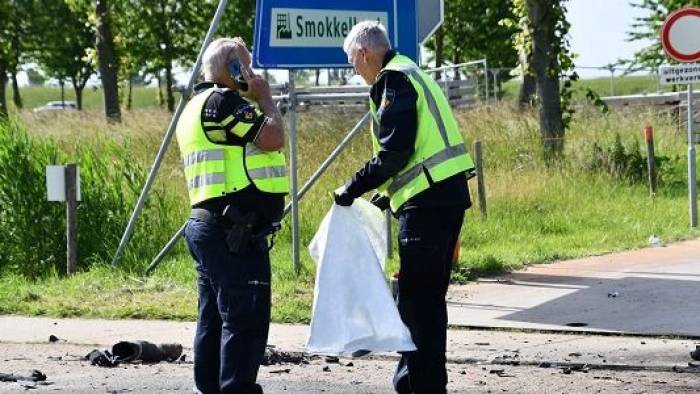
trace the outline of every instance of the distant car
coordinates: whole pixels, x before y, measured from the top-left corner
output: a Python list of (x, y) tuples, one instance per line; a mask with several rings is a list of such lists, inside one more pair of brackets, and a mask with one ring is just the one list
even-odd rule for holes
[(62, 110), (76, 110), (78, 109), (76, 101), (51, 101), (46, 104), (42, 106), (37, 107), (32, 110), (35, 112), (49, 111)]

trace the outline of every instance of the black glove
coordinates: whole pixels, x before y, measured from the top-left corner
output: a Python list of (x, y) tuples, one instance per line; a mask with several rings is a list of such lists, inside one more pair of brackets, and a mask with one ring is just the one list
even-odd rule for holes
[(354, 197), (347, 193), (347, 189), (343, 186), (342, 190), (336, 190), (334, 193), (334, 200), (337, 205), (344, 206), (350, 206), (352, 205), (355, 198), (356, 197)]
[(371, 203), (381, 210), (384, 211), (390, 207), (390, 198), (387, 196), (379, 193), (375, 193), (371, 198), (370, 201)]

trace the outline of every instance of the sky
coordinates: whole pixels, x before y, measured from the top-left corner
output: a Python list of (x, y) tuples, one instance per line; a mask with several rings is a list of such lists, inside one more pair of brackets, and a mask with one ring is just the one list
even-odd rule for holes
[[(631, 58), (634, 52), (650, 44), (650, 42), (626, 42), (626, 32), (630, 30), (635, 17), (646, 15), (645, 11), (629, 6), (630, 0), (570, 0), (568, 10), (568, 18), (571, 24), (571, 41), (573, 52), (579, 56), (575, 59), (576, 66), (591, 67), (598, 67), (613, 63), (622, 58)], [(582, 70), (578, 70), (581, 76), (604, 75), (609, 75), (608, 71)]]
[[(624, 58), (630, 58), (634, 52), (649, 44), (648, 42), (629, 42), (625, 41), (626, 33), (630, 29), (635, 17), (644, 15), (644, 10), (640, 10), (629, 5), (630, 0), (569, 0), (568, 17), (572, 27), (570, 31), (572, 50), (578, 56), (575, 60), (576, 66), (589, 67), (601, 67)], [(577, 71), (582, 77), (609, 76), (608, 71), (579, 69)], [(25, 75), (20, 75), (20, 83), (26, 83)]]

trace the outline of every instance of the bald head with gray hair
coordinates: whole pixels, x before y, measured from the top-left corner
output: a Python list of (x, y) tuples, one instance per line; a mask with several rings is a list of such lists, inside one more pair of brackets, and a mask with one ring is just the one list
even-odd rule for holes
[(360, 48), (364, 48), (373, 51), (381, 51), (385, 52), (391, 49), (391, 45), (389, 41), (386, 29), (379, 21), (366, 20), (356, 24), (348, 34), (344, 41), (343, 48), (346, 54), (350, 56), (352, 52)]
[(250, 66), (250, 55), (247, 50), (244, 43), (239, 37), (234, 38), (219, 38), (211, 42), (205, 51), (202, 58), (202, 73), (205, 79), (209, 81), (220, 81), (228, 72), (228, 64), (237, 59), (244, 66)]

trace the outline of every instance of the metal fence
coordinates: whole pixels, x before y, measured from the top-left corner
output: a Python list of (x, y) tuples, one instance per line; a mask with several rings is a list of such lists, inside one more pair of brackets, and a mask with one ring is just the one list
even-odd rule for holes
[[(487, 76), (487, 63), (484, 59), (475, 61), (424, 70), (434, 77), (445, 94), (452, 106), (472, 106), (489, 99), (490, 94)], [(295, 92), (297, 110), (306, 110), (314, 108), (332, 107), (356, 107), (363, 110), (367, 109), (370, 86), (363, 85), (296, 86)], [(289, 83), (272, 85), (273, 100), (286, 106), (289, 99)]]

